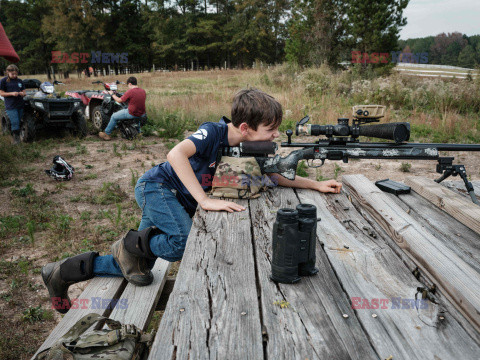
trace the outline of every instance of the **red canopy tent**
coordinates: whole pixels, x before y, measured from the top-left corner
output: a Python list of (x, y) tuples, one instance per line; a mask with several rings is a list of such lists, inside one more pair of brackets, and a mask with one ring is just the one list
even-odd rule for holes
[(19, 61), (20, 59), (9, 40), (7, 36), (1, 23), (0, 24), (0, 56), (3, 57), (9, 61), (15, 63)]

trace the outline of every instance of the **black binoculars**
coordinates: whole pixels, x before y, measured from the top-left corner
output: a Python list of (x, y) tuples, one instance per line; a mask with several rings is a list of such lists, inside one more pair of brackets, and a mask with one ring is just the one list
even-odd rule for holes
[(315, 267), (316, 257), (315, 253), (316, 243), (317, 215), (315, 206), (308, 204), (298, 204), (296, 209), (284, 208), (278, 210), (276, 220), (273, 227), (272, 241), (273, 253), (271, 279), (276, 282), (283, 283), (295, 283), (299, 281), (301, 276), (310, 276), (316, 274), (319, 270)]

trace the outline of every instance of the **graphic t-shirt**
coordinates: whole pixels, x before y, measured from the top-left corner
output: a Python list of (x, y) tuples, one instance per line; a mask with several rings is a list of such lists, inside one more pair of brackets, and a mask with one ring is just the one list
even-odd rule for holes
[[(218, 123), (208, 122), (202, 124), (196, 132), (187, 138), (195, 144), (196, 150), (195, 154), (188, 159), (199, 182), (204, 190), (207, 191), (211, 188), (211, 180), (215, 172), (216, 164), (217, 152), (219, 148), (228, 146), (228, 119), (222, 118)], [(193, 214), (198, 204), (182, 183), (173, 169), (169, 162), (164, 162), (147, 171), (143, 176), (143, 180), (163, 183), (166, 187), (177, 190), (177, 198), (189, 214)]]
[[(7, 82), (8, 77), (5, 77), (0, 80), (0, 90), (7, 92), (19, 92), (24, 91), (25, 87), (22, 80), (17, 78), (15, 79), (11, 79)], [(23, 97), (19, 96), (13, 97), (15, 96), (4, 96), (5, 106), (6, 110), (11, 110), (21, 108), (23, 108), (24, 104)]]

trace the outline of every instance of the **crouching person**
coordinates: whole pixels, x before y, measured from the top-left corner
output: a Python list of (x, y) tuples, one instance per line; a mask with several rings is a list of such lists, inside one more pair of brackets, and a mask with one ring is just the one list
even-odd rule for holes
[[(52, 300), (61, 298), (64, 303), (70, 304), (67, 291), (69, 286), (76, 282), (87, 280), (95, 276), (123, 276), (131, 283), (138, 286), (146, 286), (153, 282), (152, 269), (157, 257), (172, 262), (182, 258), (192, 223), (191, 219), (198, 204), (205, 210), (234, 212), (246, 209), (232, 201), (209, 198), (207, 194), (211, 184), (205, 183), (204, 178), (212, 178), (216, 170), (217, 152), (222, 147), (237, 146), (244, 141), (272, 141), (279, 136), (278, 128), (282, 121), (282, 107), (274, 98), (257, 89), (241, 90), (234, 98), (231, 113), (232, 121), (222, 118), (218, 123), (208, 122), (201, 125), (199, 130), (174, 147), (167, 155), (167, 162), (162, 163), (149, 170), (138, 180), (135, 190), (135, 196), (137, 203), (142, 210), (142, 218), (138, 231), (130, 230), (124, 237), (113, 244), (111, 248), (112, 255), (100, 256), (93, 251), (46, 265), (42, 270), (42, 276)], [(299, 177), (291, 181), (276, 175), (280, 186), (308, 188), (323, 192), (339, 193), (342, 185), (334, 180), (321, 182)], [(57, 309), (63, 313), (69, 309)]]

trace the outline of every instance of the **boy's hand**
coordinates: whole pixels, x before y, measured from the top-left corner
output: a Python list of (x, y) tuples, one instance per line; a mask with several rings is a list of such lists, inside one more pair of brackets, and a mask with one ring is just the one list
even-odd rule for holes
[(331, 180), (323, 181), (318, 183), (318, 185), (317, 190), (324, 193), (339, 193), (341, 192), (342, 184), (333, 179)]
[(215, 199), (208, 198), (198, 204), (205, 210), (220, 211), (224, 210), (229, 212), (231, 213), (235, 211), (244, 211), (245, 209), (244, 207), (237, 204), (233, 202), (216, 199)]

